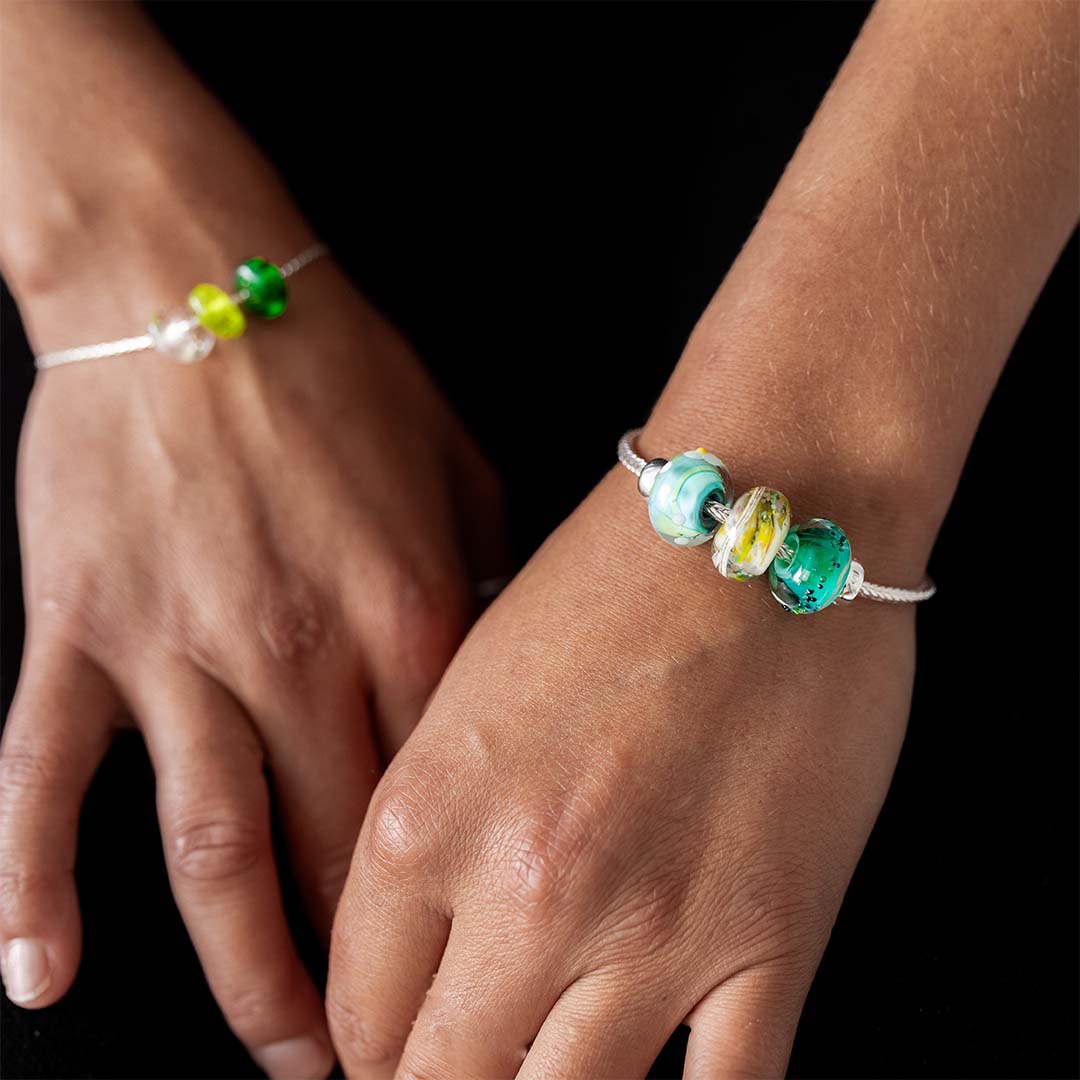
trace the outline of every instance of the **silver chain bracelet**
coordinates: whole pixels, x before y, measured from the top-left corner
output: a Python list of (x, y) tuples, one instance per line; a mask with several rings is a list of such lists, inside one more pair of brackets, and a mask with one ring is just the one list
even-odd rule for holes
[(696, 546), (712, 540), (712, 563), (723, 576), (742, 581), (767, 574), (773, 595), (784, 608), (798, 614), (821, 611), (838, 599), (848, 601), (861, 597), (887, 603), (916, 603), (933, 597), (937, 588), (928, 577), (914, 589), (866, 582), (862, 565), (852, 557), (850, 543), (844, 531), (830, 519), (817, 518), (792, 526), (790, 504), (782, 492), (756, 486), (734, 500), (730, 474), (721, 459), (702, 448), (677, 455), (674, 459), (644, 459), (633, 447), (640, 428), (624, 433), (616, 448), (619, 462), (637, 477), (639, 492), (648, 499), (649, 517), (660, 538), (677, 547)]

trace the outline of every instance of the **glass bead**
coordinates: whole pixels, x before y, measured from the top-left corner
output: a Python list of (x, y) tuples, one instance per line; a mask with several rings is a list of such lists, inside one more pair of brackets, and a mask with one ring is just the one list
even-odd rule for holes
[(212, 350), (216, 340), (213, 334), (197, 321), (189, 310), (173, 311), (162, 310), (155, 313), (147, 329), (154, 342), (154, 347), (165, 356), (181, 363), (191, 363), (203, 360)]
[(255, 257), (247, 260), (237, 267), (235, 274), (235, 290), (246, 294), (242, 302), (244, 310), (259, 317), (269, 319), (277, 318), (285, 311), (287, 303), (287, 287), (285, 279), (276, 265), (262, 258)]
[(246, 320), (239, 306), (220, 288), (212, 284), (203, 283), (197, 285), (192, 289), (188, 299), (189, 305), (203, 326), (219, 338), (235, 338), (241, 336), (246, 328)]
[(648, 498), (648, 511), (653, 528), (667, 542), (677, 546), (694, 546), (707, 542), (716, 530), (718, 522), (705, 511), (705, 501), (711, 496), (727, 507), (731, 501), (731, 483), (728, 471), (720, 459), (702, 448), (680, 454), (668, 461), (656, 476)]
[(762, 487), (754, 487), (740, 496), (735, 502), (726, 521), (720, 525), (713, 540), (712, 561), (719, 572), (726, 577), (742, 581), (758, 576), (766, 572), (787, 536), (791, 522), (791, 510), (789, 500), (779, 491)]
[(796, 614), (817, 612), (829, 606), (842, 592), (852, 566), (851, 545), (845, 533), (831, 519), (815, 518), (791, 528), (784, 543), (791, 554), (789, 559), (779, 553), (769, 568), (769, 580), (772, 594), (782, 606)]

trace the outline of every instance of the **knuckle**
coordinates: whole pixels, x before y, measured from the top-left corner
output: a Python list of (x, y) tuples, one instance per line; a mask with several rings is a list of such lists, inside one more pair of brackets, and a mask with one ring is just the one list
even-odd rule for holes
[(508, 832), (499, 854), (499, 873), (504, 891), (521, 914), (541, 916), (564, 898), (577, 865), (589, 847), (595, 834), (589, 815), (571, 801), (567, 801), (548, 812), (528, 817), (519, 825)]
[(39, 750), (24, 749), (0, 751), (0, 812), (5, 814), (18, 805), (45, 794), (54, 786), (51, 778), (56, 774), (48, 754)]
[(385, 1025), (381, 1025), (341, 996), (332, 986), (326, 1001), (326, 1014), (332, 1040), (337, 1051), (351, 1065), (376, 1066), (395, 1063), (400, 1055), (404, 1040), (402, 1035)]
[(132, 600), (127, 580), (97, 558), (84, 556), (63, 563), (47, 566), (29, 591), (27, 617), (45, 637), (65, 642), (93, 654), (111, 654), (121, 647), (136, 607)]
[(57, 883), (55, 876), (35, 870), (24, 862), (13, 859), (5, 853), (1, 857), (4, 865), (0, 869), (0, 912), (6, 920), (14, 920), (18, 913), (37, 910), (50, 887), (56, 888)]
[(171, 828), (171, 864), (175, 873), (182, 878), (194, 882), (222, 881), (241, 875), (256, 865), (263, 855), (263, 846), (254, 824), (238, 816), (222, 816), (214, 818), (198, 818), (174, 823)]
[(302, 666), (323, 647), (329, 636), (327, 611), (314, 590), (306, 585), (295, 585), (287, 591), (268, 596), (263, 603), (256, 622), (259, 638), (269, 657), (275, 664), (291, 669)]
[(464, 586), (447, 575), (421, 575), (399, 564), (391, 574), (390, 599), (386, 616), (387, 635), (385, 639), (393, 654), (393, 662), (405, 678), (410, 678), (424, 685), (432, 684), (439, 678), (464, 635), (470, 616), (470, 601)]
[(219, 1004), (231, 1027), (243, 1041), (263, 1042), (282, 1026), (282, 1022), (290, 1020), (295, 1010), (294, 996), (287, 988), (270, 985), (240, 984), (224, 988), (217, 994)]
[(426, 805), (417, 785), (400, 776), (383, 782), (375, 793), (369, 813), (366, 834), (366, 852), (371, 864), (379, 870), (396, 875), (412, 869), (422, 869), (428, 864), (433, 848), (434, 833), (430, 824), (430, 809)]
[(280, 573), (270, 566), (264, 566), (240, 583), (231, 585), (206, 600), (197, 616), (188, 620), (187, 646), (193, 653), (217, 656), (227, 647), (259, 679), (283, 677), (293, 680), (321, 653), (331, 646), (333, 637), (330, 610), (327, 602), (318, 589), (298, 576), (282, 582)]
[(226, 654), (251, 678), (292, 687), (317, 657), (333, 647), (335, 636), (330, 603), (319, 589), (297, 574), (285, 579), (276, 565), (254, 554), (249, 572), (241, 578), (221, 581), (218, 587), (202, 591), (196, 604), (179, 595), (174, 602), (170, 629), (173, 638), (182, 642), (186, 653), (214, 671)]
[(449, 1064), (455, 1057), (454, 1050), (455, 1032), (461, 1031), (463, 1026), (467, 1026), (470, 1018), (466, 1010), (452, 1003), (442, 1002), (433, 1007), (429, 996), (424, 1009), (417, 1018), (412, 1030), (412, 1037), (407, 1046), (396, 1077), (408, 1077), (416, 1080), (453, 1080), (457, 1075)]

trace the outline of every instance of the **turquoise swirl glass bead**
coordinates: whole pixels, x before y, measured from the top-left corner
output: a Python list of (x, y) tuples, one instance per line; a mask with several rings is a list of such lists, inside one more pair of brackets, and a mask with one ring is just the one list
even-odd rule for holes
[(657, 474), (648, 498), (648, 509), (651, 522), (656, 532), (667, 542), (677, 546), (694, 546), (707, 542), (716, 530), (718, 522), (705, 511), (705, 502), (711, 496), (726, 506), (730, 505), (732, 488), (728, 471), (720, 459), (702, 448), (676, 455)]
[(852, 566), (851, 546), (846, 534), (831, 519), (815, 518), (789, 529), (784, 542), (790, 553), (790, 559), (779, 553), (769, 567), (769, 580), (772, 594), (781, 605), (795, 614), (813, 613), (824, 609), (834, 602), (843, 590)]
[(235, 270), (235, 290), (245, 296), (241, 304), (244, 310), (261, 318), (274, 319), (284, 313), (287, 303), (287, 287), (285, 279), (276, 265), (262, 258), (254, 257), (245, 261)]

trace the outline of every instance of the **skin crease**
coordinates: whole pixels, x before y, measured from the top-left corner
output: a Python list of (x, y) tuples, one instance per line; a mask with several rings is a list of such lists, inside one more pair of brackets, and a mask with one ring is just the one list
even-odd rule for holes
[[(641, 1076), (669, 1031), (690, 1017), (689, 1075), (778, 1075), (783, 1069), (800, 1008), (851, 872), (886, 791), (909, 710), (914, 612), (865, 602), (801, 620), (785, 615), (760, 586), (717, 581), (703, 552), (675, 552), (654, 539), (627, 473), (607, 477), (472, 632), (379, 788), (359, 841), (335, 926), (327, 1010), (336, 1048), (349, 1076)], [(295, 813), (342, 813), (310, 744), (330, 747), (360, 795), (343, 816), (355, 824), (375, 771), (364, 700), (391, 746), (383, 715), (416, 716), (465, 619), (411, 626), (426, 645), (380, 664), (363, 629), (431, 610), (409, 598), (460, 596), (470, 543), (437, 545), (444, 566), (380, 548), (387, 497), (373, 490), (365, 461), (396, 459), (402, 472), (385, 491), (420, 490), (438, 506), (461, 501), (436, 464), (447, 454), (469, 461), (494, 507), (494, 482), (403, 347), (326, 263), (298, 276), (290, 321), (231, 346), (228, 365), (135, 365), (119, 391), (100, 364), (45, 374), (37, 387), (19, 466), (30, 632), (24, 676), (0, 757), (0, 842), (5, 870), (0, 936), (47, 939), (54, 979), (31, 1006), (55, 1002), (74, 975), (80, 930), (70, 876), (78, 796), (124, 703), (143, 729), (160, 772), (170, 858), (211, 983), (233, 1027), (254, 1051), (299, 1034), (325, 1038), (318, 1006), (281, 933), (272, 868), (257, 854), (267, 795), (255, 773), (263, 757), (317, 772), (320, 791), (296, 783)], [(879, 4), (748, 244), (701, 322), (641, 441), (648, 456), (706, 443), (730, 460), (738, 488), (769, 481), (789, 494), (798, 514), (831, 513), (847, 527), (874, 581), (917, 581), (997, 371), (1076, 216), (1075, 6), (1057, 5), (932, 5), (912, 1)], [(131, 11), (118, 5), (6, 5), (5, 45), (5, 143), (28, 151), (3, 155), (6, 226), (0, 256), (38, 351), (125, 334), (161, 296), (182, 296), (196, 274), (225, 281), (237, 251), (290, 256), (311, 238), (264, 162)], [(338, 695), (312, 710), (307, 695), (276, 715), (260, 705), (291, 685), (326, 688), (328, 668)], [(351, 568), (375, 560), (388, 587), (357, 593)], [(206, 138), (220, 151), (209, 175), (186, 165)], [(124, 268), (88, 281), (59, 276), (59, 266)], [(34, 64), (35, 42), (48, 41), (71, 65)], [(43, 100), (60, 100), (56, 126), (35, 123)], [(308, 881), (325, 921), (335, 889)], [(299, 825), (293, 852), (309, 857)], [(281, 566), (300, 567), (281, 589)]]
[[(908, 609), (844, 610), (826, 621), (788, 617), (761, 587), (734, 585), (716, 593), (704, 552), (677, 552), (656, 542), (628, 476), (620, 470), (604, 480), (478, 624), (453, 663), (417, 732), (389, 769), (367, 819), (337, 924), (329, 1015), (339, 1052), (350, 1076), (388, 1074), (419, 1006), (399, 1075), (512, 1075), (527, 1044), (537, 1039), (523, 1076), (642, 1074), (670, 1032), (714, 986), (740, 972), (738, 1009), (712, 1035), (770, 1075), (781, 1072), (800, 1005), (847, 882), (886, 792), (907, 716), (914, 656), (913, 613)], [(425, 1000), (431, 973), (405, 960), (445, 936), (452, 922), (442, 966)], [(753, 1045), (742, 1046), (743, 1026), (754, 1023)], [(848, 679), (829, 678), (828, 669), (854, 672)]]
[[(804, 998), (854, 867), (886, 793), (908, 716), (914, 659), (914, 609), (860, 601), (804, 618), (784, 614), (761, 583), (717, 582), (704, 552), (672, 550), (654, 537), (630, 475), (614, 468), (471, 631), (416, 730), (375, 791), (335, 922), (327, 1006), (335, 1047), (349, 1077), (642, 1077), (677, 1023), (690, 1023), (686, 1077), (782, 1076)], [(645, 458), (703, 445), (723, 455), (740, 491), (757, 482), (778, 486), (791, 498), (797, 520), (823, 513), (842, 523), (873, 582), (918, 583), (987, 399), (1018, 331), (1077, 218), (1077, 6), (1073, 4), (935, 4), (900, 0), (878, 3), (749, 240), (701, 321), (638, 443)]]
[[(29, 630), (22, 675), (0, 757), (0, 842), (7, 868), (22, 864), (20, 889), (5, 891), (0, 920), (7, 936), (49, 940), (53, 981), (33, 1006), (50, 1004), (66, 990), (78, 960), (78, 916), (71, 875), (79, 799), (116, 726), (136, 724), (144, 735), (158, 779), (158, 808), (173, 889), (214, 992), (235, 1031), (253, 1050), (309, 1032), (317, 1033), (329, 1058), (320, 998), (296, 955), (283, 917), (269, 842), (264, 764), (282, 815), (292, 862), (315, 925), (326, 938), (363, 814), (386, 757), (402, 744), (472, 617), (470, 581), (484, 555), (456, 524), (460, 513), (488, 522), (500, 518), (498, 484), (401, 341), (367, 311), (335, 267), (326, 262), (297, 276), (293, 293), (296, 315), (265, 335), (219, 346), (230, 358), (199, 373), (148, 355), (145, 374), (117, 382), (103, 364), (48, 371), (35, 388), (20, 447), (19, 510)], [(389, 535), (386, 523), (400, 517), (402, 490), (444, 524), (442, 534)]]
[[(66, 992), (78, 966), (82, 931), (72, 875), (80, 800), (114, 730), (135, 724), (145, 738), (156, 773), (164, 848), (173, 890), (210, 984), (230, 1026), (271, 1076), (325, 1075), (333, 1060), (321, 996), (300, 963), (285, 921), (269, 835), (269, 798), (278, 803), (291, 862), (313, 922), (326, 941), (360, 823), (386, 757), (402, 744), (473, 616), (472, 581), (505, 572), (500, 484), (403, 340), (360, 297), (331, 259), (321, 259), (289, 280), (290, 310), (271, 326), (253, 318), (243, 339), (220, 343), (205, 363), (178, 366), (152, 353), (48, 370), (37, 377), (19, 448), (18, 507), (27, 619), (23, 668), (0, 752), (0, 951), (6, 988), (26, 1008), (49, 1006)], [(314, 238), (265, 160), (169, 52), (136, 8), (118, 4), (11, 4), (3, 6), (3, 212), (0, 259), (36, 352), (130, 335), (167, 296), (182, 299), (195, 281), (229, 282), (238, 259), (256, 252), (281, 262), (304, 249)], [(29, 938), (45, 950), (47, 978), (27, 987), (12, 969)], [(431, 517), (425, 530), (387, 527), (420, 504)], [(71, 59), (64, 66), (34, 61), (44, 46)], [(205, 144), (216, 147), (210, 171), (199, 170)], [(40, 123), (52, 103), (55, 123)]]

